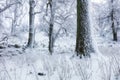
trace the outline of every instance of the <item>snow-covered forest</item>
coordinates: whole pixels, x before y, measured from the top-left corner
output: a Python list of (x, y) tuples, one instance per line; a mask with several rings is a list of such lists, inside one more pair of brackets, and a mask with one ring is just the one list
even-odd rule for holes
[(120, 0), (0, 0), (0, 80), (120, 80), (120, 14)]

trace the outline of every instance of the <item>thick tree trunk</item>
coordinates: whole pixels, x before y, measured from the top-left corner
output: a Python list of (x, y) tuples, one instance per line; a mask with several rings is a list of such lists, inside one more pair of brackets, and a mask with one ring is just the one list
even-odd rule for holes
[(34, 41), (35, 37), (34, 26), (34, 17), (35, 19), (34, 11), (35, 1), (33, 0), (29, 0), (30, 7), (29, 12), (29, 35), (27, 47), (33, 48), (34, 47), (34, 43), (35, 39)]
[(93, 53), (94, 51), (92, 44), (91, 37), (91, 33), (89, 19), (88, 13), (89, 15), (88, 8), (88, 0), (77, 0), (77, 31), (76, 46), (76, 50), (75, 50), (78, 56), (79, 55), (81, 56), (79, 57), (86, 56), (90, 56), (90, 53)]
[(113, 41), (117, 41), (117, 31), (114, 24), (114, 13), (113, 4), (113, 0), (111, 0), (111, 5), (112, 3), (111, 7), (112, 5), (111, 15), (111, 19), (112, 25), (111, 25), (113, 36)]

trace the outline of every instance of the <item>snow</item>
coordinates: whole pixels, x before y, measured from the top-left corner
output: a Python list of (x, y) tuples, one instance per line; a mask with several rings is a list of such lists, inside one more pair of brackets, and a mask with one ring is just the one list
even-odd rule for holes
[(103, 0), (91, 0), (92, 2), (99, 3), (105, 3), (107, 1)]
[[(74, 33), (75, 33), (74, 29), (76, 29), (75, 27), (75, 23), (71, 21), (72, 22), (74, 27), (71, 28), (72, 32), (68, 31), (68, 35), (61, 36), (57, 38), (55, 42), (53, 55), (50, 55), (49, 51), (48, 50), (48, 37), (45, 32), (46, 31), (40, 31), (38, 30), (35, 35), (35, 46), (33, 49), (29, 48), (24, 51), (22, 48), (17, 48), (9, 47), (4, 49), (0, 49), (0, 80), (120, 80), (120, 42), (115, 42), (109, 39), (103, 38), (99, 36), (95, 28), (93, 27), (98, 27), (94, 21), (95, 20), (91, 21), (92, 40), (93, 40), (94, 47), (96, 51), (95, 53), (91, 53), (90, 52), (91, 56), (90, 58), (86, 58), (80, 59), (79, 57), (75, 56), (75, 44), (76, 38)], [(16, 31), (16, 36), (10, 36), (8, 33), (8, 40), (4, 43), (14, 44), (18, 44), (21, 46), (25, 46), (27, 42), (28, 36), (28, 32), (22, 32)], [(27, 19), (28, 15), (25, 15), (25, 22), (23, 19), (22, 24), (26, 24), (28, 23), (26, 19)], [(6, 22), (7, 26), (4, 28), (7, 28), (6, 32), (9, 32), (8, 26), (10, 25), (9, 22)], [(101, 1), (105, 2), (102, 0), (93, 0), (93, 2), (100, 3)], [(0, 33), (0, 41), (4, 36), (5, 35), (1, 34)], [(38, 25), (38, 21), (39, 19), (38, 18), (35, 22), (36, 25)]]
[[(36, 42), (38, 42), (41, 47), (37, 47), (33, 49), (27, 49), (26, 51), (22, 51), (21, 49), (8, 48), (4, 50), (0, 50), (1, 53), (0, 54), (2, 57), (0, 57), (0, 66), (1, 64), (0, 71), (0, 78), (3, 80), (28, 80), (26, 79), (33, 80), (97, 80), (109, 80), (107, 79), (111, 78), (111, 80), (116, 80), (117, 77), (119, 79), (119, 63), (120, 65), (119, 58), (120, 60), (119, 55), (120, 49), (119, 51), (120, 46), (118, 46), (117, 42), (116, 44), (112, 43), (107, 45), (106, 43), (99, 43), (99, 49), (102, 54), (101, 55), (103, 56), (98, 55), (95, 53), (91, 53), (91, 58), (78, 59), (80, 58), (72, 55), (76, 54), (74, 53), (75, 39), (70, 37), (66, 37), (58, 39), (58, 41), (55, 46), (55, 50), (53, 54), (51, 56), (47, 50), (47, 45), (49, 44), (43, 44), (46, 46), (44, 47), (40, 44), (47, 43), (47, 38), (43, 33), (39, 34), (36, 34)], [(37, 74), (39, 73), (43, 73), (44, 75), (41, 76)], [(72, 46), (67, 46), (68, 44)]]

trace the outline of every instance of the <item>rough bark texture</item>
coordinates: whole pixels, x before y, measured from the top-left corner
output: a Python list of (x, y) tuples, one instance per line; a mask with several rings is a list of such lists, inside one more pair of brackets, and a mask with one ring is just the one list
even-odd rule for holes
[(92, 47), (91, 34), (90, 25), (89, 21), (88, 12), (88, 0), (77, 0), (77, 31), (76, 46), (76, 51), (77, 55), (80, 55), (80, 57), (85, 56), (90, 56), (90, 53), (94, 52), (93, 45)]
[(30, 7), (29, 10), (29, 35), (27, 47), (29, 47), (33, 48), (34, 46), (34, 40), (35, 42), (34, 38), (35, 39), (34, 26), (34, 17), (35, 19), (34, 11), (35, 1), (33, 0), (29, 0)]
[(113, 4), (113, 0), (111, 0), (111, 4), (112, 8), (111, 13), (111, 19), (112, 25), (111, 25), (113, 36), (113, 41), (117, 41), (117, 31), (114, 24), (114, 13)]

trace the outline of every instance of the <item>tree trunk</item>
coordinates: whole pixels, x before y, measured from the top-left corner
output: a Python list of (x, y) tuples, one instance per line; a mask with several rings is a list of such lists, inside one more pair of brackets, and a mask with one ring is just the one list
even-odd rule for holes
[(111, 19), (112, 25), (111, 25), (113, 36), (113, 41), (117, 41), (117, 31), (114, 24), (114, 13), (113, 4), (113, 0), (111, 0), (111, 4), (112, 8), (111, 13)]
[(49, 29), (49, 52), (52, 54), (53, 53), (54, 41), (53, 29), (54, 25), (54, 12), (55, 14), (53, 7), (53, 1), (51, 0), (49, 0), (50, 12), (50, 16)]
[(52, 55), (53, 51), (53, 46), (54, 48), (53, 44), (54, 46), (54, 42), (53, 31), (53, 24), (50, 24), (49, 31), (49, 51)]
[(89, 18), (88, 13), (89, 15), (88, 8), (88, 0), (77, 0), (77, 31), (76, 46), (76, 50), (75, 50), (77, 54), (77, 57), (79, 54), (80, 57), (85, 56), (90, 56), (90, 53), (93, 53), (94, 51), (92, 44), (91, 38), (91, 34), (90, 25)]
[(11, 31), (11, 35), (15, 35), (15, 31), (17, 18), (17, 14), (18, 4), (15, 4), (14, 8), (15, 6), (14, 11), (14, 17), (12, 21), (12, 26)]
[(27, 47), (33, 48), (34, 47), (34, 43), (35, 39), (34, 41), (35, 37), (34, 26), (34, 20), (35, 16), (34, 13), (35, 1), (33, 0), (29, 0), (30, 7), (29, 12), (29, 35)]

